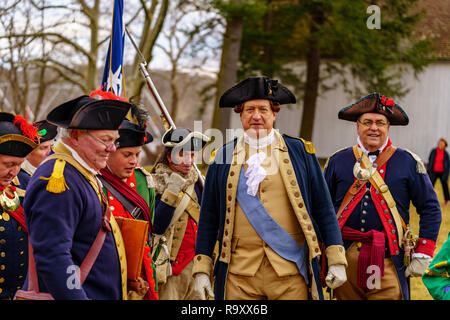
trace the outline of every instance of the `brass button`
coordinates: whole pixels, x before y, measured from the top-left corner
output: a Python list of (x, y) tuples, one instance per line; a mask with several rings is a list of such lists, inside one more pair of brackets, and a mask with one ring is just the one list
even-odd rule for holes
[(0, 242), (0, 244), (5, 244), (6, 242), (6, 240), (5, 239), (1, 239)]
[(5, 270), (5, 265), (0, 265), (0, 270)]
[(0, 227), (0, 232), (6, 231), (5, 230), (5, 228), (4, 227)]
[(230, 174), (230, 176), (234, 176), (235, 172), (234, 174), (234, 171), (231, 171)]
[(1, 278), (0, 279), (0, 283), (4, 283), (5, 279), (3, 277)]
[(300, 208), (304, 207), (303, 206), (303, 203), (299, 203), (298, 206)]
[(5, 252), (1, 252), (0, 254), (0, 258), (1, 256), (2, 258), (6, 256)]

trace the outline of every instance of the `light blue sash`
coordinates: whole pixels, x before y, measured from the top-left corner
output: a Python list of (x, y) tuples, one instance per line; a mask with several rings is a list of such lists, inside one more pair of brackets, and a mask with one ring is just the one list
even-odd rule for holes
[(305, 261), (305, 250), (273, 219), (264, 207), (259, 198), (258, 195), (254, 196), (247, 194), (247, 187), (245, 174), (243, 168), (241, 168), (238, 185), (236, 198), (250, 223), (258, 234), (263, 240), (268, 245), (279, 255), (286, 260), (296, 263), (298, 270), (308, 285), (307, 267)]

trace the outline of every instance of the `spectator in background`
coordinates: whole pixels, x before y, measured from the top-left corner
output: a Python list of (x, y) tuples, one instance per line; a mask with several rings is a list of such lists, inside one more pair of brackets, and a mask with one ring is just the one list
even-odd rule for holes
[(438, 177), (440, 179), (442, 184), (444, 195), (445, 205), (450, 205), (449, 201), (450, 199), (448, 184), (448, 179), (450, 168), (450, 158), (448, 152), (444, 150), (448, 145), (447, 141), (442, 137), (438, 142), (437, 148), (433, 149), (430, 153), (429, 158), (427, 169), (431, 181), (433, 185), (433, 187)]

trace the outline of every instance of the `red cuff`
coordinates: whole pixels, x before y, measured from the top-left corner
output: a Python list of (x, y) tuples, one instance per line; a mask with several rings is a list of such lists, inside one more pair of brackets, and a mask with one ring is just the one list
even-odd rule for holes
[(418, 243), (417, 241), (417, 246), (414, 251), (416, 253), (422, 253), (430, 256), (431, 257), (435, 256), (434, 255), (434, 252), (436, 248), (436, 243), (433, 241), (429, 239), (419, 238)]

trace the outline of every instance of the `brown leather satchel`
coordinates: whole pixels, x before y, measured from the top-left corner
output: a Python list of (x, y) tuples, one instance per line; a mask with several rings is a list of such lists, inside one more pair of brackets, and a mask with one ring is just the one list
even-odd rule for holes
[(141, 274), (143, 263), (143, 256), (145, 243), (148, 231), (148, 221), (121, 217), (115, 217), (116, 221), (120, 228), (125, 247), (127, 266), (127, 279), (130, 281), (137, 281)]
[[(93, 243), (80, 267), (80, 283), (83, 284), (97, 258), (106, 237), (106, 233), (111, 231), (110, 221), (109, 221), (111, 213), (109, 207), (108, 207), (104, 216), (103, 217), (102, 225)], [(28, 290), (18, 290), (15, 295), (14, 300), (55, 300), (50, 293), (39, 292), (38, 280), (33, 251), (30, 238), (28, 242), (29, 251), (28, 253), (29, 257), (28, 276)]]

